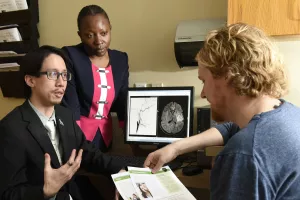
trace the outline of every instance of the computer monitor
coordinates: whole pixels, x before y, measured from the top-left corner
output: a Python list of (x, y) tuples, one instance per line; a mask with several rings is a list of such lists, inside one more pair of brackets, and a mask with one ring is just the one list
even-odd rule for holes
[(125, 142), (133, 144), (153, 144), (162, 146), (184, 138), (189, 137), (193, 134), (193, 107), (194, 89), (191, 85), (186, 87), (160, 87), (138, 88), (129, 88), (127, 103), (127, 112)]

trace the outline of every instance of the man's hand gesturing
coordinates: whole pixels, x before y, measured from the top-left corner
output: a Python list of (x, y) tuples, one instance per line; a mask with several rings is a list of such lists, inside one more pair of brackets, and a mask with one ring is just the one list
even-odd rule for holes
[(82, 154), (83, 150), (81, 148), (79, 151), (77, 157), (76, 156), (76, 151), (77, 150), (73, 149), (72, 153), (67, 163), (63, 165), (59, 168), (54, 170), (51, 166), (51, 160), (50, 155), (46, 153), (45, 156), (44, 177), (44, 185), (43, 189), (44, 195), (47, 199), (48, 198), (55, 196), (62, 186), (73, 177), (74, 174), (76, 173), (80, 166), (82, 158)]

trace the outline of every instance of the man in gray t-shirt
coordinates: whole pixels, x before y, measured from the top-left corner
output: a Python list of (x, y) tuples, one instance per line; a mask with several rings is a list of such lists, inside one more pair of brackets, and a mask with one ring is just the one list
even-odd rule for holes
[(214, 167), (211, 174), (211, 195), (212, 199), (295, 199), (300, 199), (300, 152), (300, 109), (287, 102), (282, 101), (281, 105), (274, 110), (255, 115), (253, 117), (246, 127), (240, 130), (234, 123), (227, 123), (216, 127), (223, 135), (225, 145), (224, 149), (216, 158)]
[(203, 83), (201, 97), (207, 99), (210, 104), (213, 119), (218, 122), (226, 122), (195, 136), (178, 141), (152, 153), (147, 158), (144, 165), (151, 168), (154, 173), (165, 163), (169, 162), (179, 155), (214, 145), (225, 145), (223, 151), (216, 157), (214, 166), (211, 172), (211, 179), (210, 183), (211, 199), (262, 199), (266, 200), (277, 199), (300, 199), (300, 109), (293, 105), (281, 99), (288, 91), (287, 76), (280, 57), (267, 37), (261, 30), (249, 25), (237, 23), (210, 32), (207, 37), (203, 46), (196, 57), (199, 66), (198, 77)]

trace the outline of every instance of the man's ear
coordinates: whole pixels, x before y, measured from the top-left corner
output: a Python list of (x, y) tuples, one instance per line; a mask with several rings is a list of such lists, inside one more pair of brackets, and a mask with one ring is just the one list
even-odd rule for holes
[(24, 79), (27, 85), (32, 88), (33, 87), (35, 86), (35, 78), (34, 80), (33, 76), (27, 75), (25, 75)]

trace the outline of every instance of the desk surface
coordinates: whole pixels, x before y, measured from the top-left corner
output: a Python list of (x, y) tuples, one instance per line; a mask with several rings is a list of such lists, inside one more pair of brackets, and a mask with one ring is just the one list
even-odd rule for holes
[(209, 183), (210, 177), (210, 170), (203, 170), (203, 173), (193, 176), (184, 176), (181, 169), (177, 169), (179, 170), (175, 170), (175, 172), (174, 172), (181, 182), (187, 187), (196, 188), (209, 189), (209, 187), (210, 181)]

